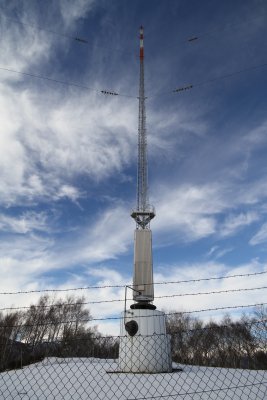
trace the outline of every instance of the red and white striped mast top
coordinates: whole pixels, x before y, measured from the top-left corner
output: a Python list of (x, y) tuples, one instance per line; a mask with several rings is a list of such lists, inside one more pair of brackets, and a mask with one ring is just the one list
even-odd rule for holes
[(142, 26), (140, 28), (140, 60), (143, 60), (144, 58), (144, 30)]
[(140, 28), (140, 70), (139, 93), (139, 109), (138, 132), (138, 159), (137, 182), (137, 207), (131, 215), (135, 220), (137, 225), (137, 229), (148, 229), (150, 221), (155, 215), (153, 207), (149, 206), (148, 189), (148, 182), (147, 159), (147, 146), (146, 123), (145, 101), (144, 70), (144, 30), (142, 25)]

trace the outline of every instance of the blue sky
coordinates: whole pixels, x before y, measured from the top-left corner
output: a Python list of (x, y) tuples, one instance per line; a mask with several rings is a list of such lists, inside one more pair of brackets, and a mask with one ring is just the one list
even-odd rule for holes
[[(157, 212), (156, 219), (152, 221), (155, 281), (166, 281), (266, 271), (267, 239), (267, 128), (266, 109), (267, 67), (249, 68), (267, 63), (265, 48), (267, 6), (265, 1), (255, 0), (230, 1), (156, 0), (86, 0), (66, 1), (9, 0), (1, 1), (0, 104), (0, 291), (39, 290), (50, 288), (70, 288), (93, 285), (123, 285), (131, 282), (133, 258), (133, 240), (134, 222), (130, 217), (130, 209), (135, 206), (139, 75), (138, 32), (141, 23), (145, 27), (145, 76), (146, 88), (150, 199)], [(159, 308), (181, 310), (260, 303), (266, 297), (264, 289), (223, 295), (161, 299), (156, 302)], [(156, 286), (156, 295), (263, 286), (267, 283), (265, 274), (255, 277), (206, 282), (197, 284)], [(12, 305), (27, 305), (38, 299), (38, 294), (0, 296), (1, 307)], [(82, 292), (89, 301), (102, 299), (123, 298), (123, 289)], [(122, 302), (92, 308), (93, 317), (108, 317), (122, 310)], [(2, 68), (48, 77), (88, 87), (92, 90), (57, 83), (6, 71)], [(99, 324), (103, 332), (117, 332), (117, 322)], [(173, 93), (174, 89), (191, 84), (197, 85), (188, 91)], [(211, 80), (248, 68), (249, 70), (225, 79)], [(104, 96), (100, 90), (114, 90), (120, 96)], [(70, 37), (85, 38), (89, 44), (83, 44)], [(198, 36), (197, 40), (188, 43), (189, 38)]]

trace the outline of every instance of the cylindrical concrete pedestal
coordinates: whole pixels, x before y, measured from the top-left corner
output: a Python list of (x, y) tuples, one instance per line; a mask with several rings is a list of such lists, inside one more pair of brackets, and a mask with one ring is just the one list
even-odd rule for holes
[[(157, 310), (143, 309), (130, 309), (122, 313), (120, 345), (119, 354), (119, 368), (122, 372), (145, 373), (150, 373), (171, 372), (172, 368), (170, 342), (170, 335), (166, 335), (166, 325), (165, 314)], [(138, 325), (138, 330), (134, 336), (130, 336), (125, 328), (125, 324), (131, 321), (135, 321)]]

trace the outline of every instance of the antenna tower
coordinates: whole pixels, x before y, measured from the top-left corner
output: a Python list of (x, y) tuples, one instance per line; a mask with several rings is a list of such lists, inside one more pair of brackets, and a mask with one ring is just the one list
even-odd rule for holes
[(172, 372), (172, 367), (170, 345), (170, 336), (166, 334), (166, 320), (164, 312), (156, 310), (156, 306), (152, 303), (154, 299), (153, 267), (152, 244), (152, 233), (150, 229), (150, 220), (155, 217), (155, 212), (153, 207), (149, 205), (148, 192), (147, 151), (146, 120), (145, 106), (144, 71), (144, 31), (142, 25), (140, 28), (140, 72), (139, 95), (138, 141), (137, 197), (137, 208), (133, 210), (131, 215), (134, 219), (136, 223), (136, 227), (134, 235), (134, 265), (133, 284), (132, 289), (134, 302), (127, 311), (126, 306), (126, 286), (125, 293), (125, 307), (121, 324), (120, 350), (119, 353), (119, 365), (121, 372), (142, 373), (149, 373)]
[(149, 229), (151, 219), (155, 217), (155, 211), (153, 206), (149, 205), (148, 186), (147, 150), (146, 120), (145, 102), (146, 98), (145, 96), (144, 73), (144, 30), (142, 26), (140, 28), (140, 70), (139, 93), (139, 108), (138, 131), (138, 159), (137, 182), (137, 206), (131, 215), (135, 220), (137, 229)]

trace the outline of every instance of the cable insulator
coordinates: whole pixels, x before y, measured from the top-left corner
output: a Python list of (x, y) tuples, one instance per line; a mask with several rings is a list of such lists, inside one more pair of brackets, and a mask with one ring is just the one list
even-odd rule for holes
[(75, 37), (75, 40), (82, 43), (88, 44), (88, 41), (84, 39), (77, 37)]
[(117, 96), (118, 94), (119, 93), (109, 91), (101, 90), (101, 93), (107, 95), (112, 95)]
[(175, 89), (175, 90), (172, 91), (174, 92), (179, 92), (192, 89), (193, 87), (193, 85), (190, 85), (183, 87)]
[(188, 41), (189, 42), (190, 42), (200, 39), (197, 37), (191, 37), (193, 38), (189, 38)]

